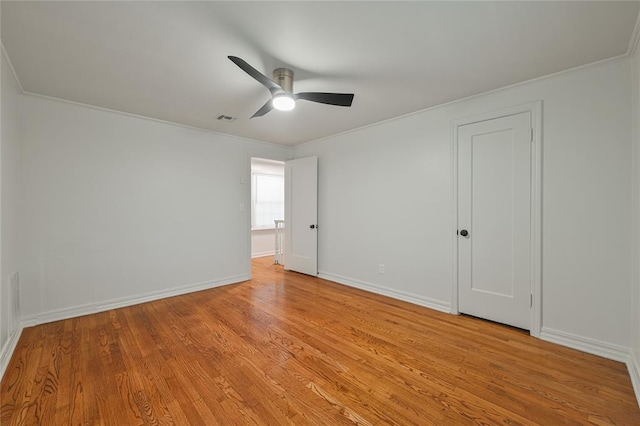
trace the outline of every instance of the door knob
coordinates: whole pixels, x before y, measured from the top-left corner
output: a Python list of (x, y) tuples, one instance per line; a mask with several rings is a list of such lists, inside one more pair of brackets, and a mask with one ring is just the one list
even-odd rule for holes
[(465, 237), (469, 235), (468, 231), (465, 229), (464, 229), (459, 232), (459, 234), (464, 237)]
[(315, 224), (311, 224), (310, 227), (310, 229), (315, 229), (316, 227), (316, 225)]

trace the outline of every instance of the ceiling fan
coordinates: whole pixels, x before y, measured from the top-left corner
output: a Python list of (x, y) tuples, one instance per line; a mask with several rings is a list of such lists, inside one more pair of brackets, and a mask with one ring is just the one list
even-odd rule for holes
[(254, 68), (241, 58), (233, 56), (228, 56), (228, 58), (244, 71), (268, 89), (271, 94), (271, 99), (264, 104), (251, 118), (263, 116), (274, 108), (283, 111), (288, 111), (294, 109), (296, 100), (304, 100), (331, 105), (350, 107), (354, 98), (354, 94), (316, 92), (311, 92), (293, 93), (293, 78), (294, 74), (292, 70), (285, 68), (278, 68), (273, 71), (273, 80), (267, 77)]

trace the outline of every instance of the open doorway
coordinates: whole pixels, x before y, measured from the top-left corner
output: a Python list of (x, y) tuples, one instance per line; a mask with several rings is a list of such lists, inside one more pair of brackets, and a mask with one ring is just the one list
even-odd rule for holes
[(284, 178), (285, 162), (259, 158), (251, 158), (251, 258), (268, 257), (276, 258), (276, 221), (284, 221), (284, 197), (285, 191)]

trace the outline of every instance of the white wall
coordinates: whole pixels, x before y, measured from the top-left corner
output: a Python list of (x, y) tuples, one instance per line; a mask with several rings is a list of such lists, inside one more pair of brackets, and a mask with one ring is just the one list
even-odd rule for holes
[(632, 355), (630, 372), (634, 383), (636, 395), (640, 404), (640, 50), (637, 45), (633, 59), (632, 77), (633, 89), (633, 153), (632, 157), (633, 167), (633, 173), (632, 216), (633, 220), (632, 227), (633, 232), (632, 273), (632, 328), (631, 341)]
[(183, 127), (39, 97), (27, 95), (24, 100), (23, 168), (24, 176), (21, 232), (24, 243), (21, 254), (22, 312), (26, 320), (46, 320), (102, 309), (110, 304), (125, 304), (140, 298), (243, 280), (250, 275), (249, 186), (250, 156), (288, 159), (292, 149)]
[(255, 229), (251, 231), (252, 237), (251, 248), (251, 252), (252, 258), (268, 256), (275, 254), (275, 229)]
[(0, 355), (5, 354), (10, 335), (14, 330), (10, 330), (9, 317), (11, 300), (9, 300), (9, 275), (18, 271), (18, 215), (20, 175), (20, 107), (22, 96), (13, 75), (10, 67), (3, 53), (1, 57), (1, 147), (0, 151), (1, 165), (1, 190), (0, 210), (1, 226), (0, 230), (1, 242), (0, 255), (1, 259), (0, 270)]
[[(452, 196), (452, 122), (457, 119), (538, 100), (543, 100), (543, 331), (557, 331), (615, 348), (629, 348), (631, 304), (629, 298), (631, 238), (629, 232), (631, 167), (630, 60), (621, 59), (538, 80), (296, 147), (295, 158), (315, 155), (319, 158), (319, 268), (322, 274), (348, 282), (376, 287), (383, 292), (398, 294), (436, 308), (448, 309), (452, 300), (453, 225)], [(378, 274), (378, 263), (386, 264), (386, 274)]]
[[(451, 303), (452, 273), (452, 223), (451, 129), (453, 120), (536, 100), (543, 99), (544, 145), (543, 327), (598, 342), (629, 348), (640, 354), (638, 323), (640, 304), (638, 272), (639, 254), (640, 150), (637, 99), (634, 115), (634, 176), (631, 167), (632, 118), (630, 113), (632, 70), (638, 96), (639, 69), (637, 52), (632, 66), (630, 59), (617, 60), (520, 85), (297, 147), (294, 157), (319, 156), (319, 268), (323, 275), (372, 286), (445, 310)], [(239, 204), (249, 205), (249, 157), (289, 159), (292, 149), (153, 121), (28, 95), (22, 101), (22, 134), (18, 130), (21, 97), (2, 65), (2, 251), (0, 323), (6, 324), (6, 272), (16, 269), (16, 228), (21, 236), (20, 265), (23, 315), (32, 320), (47, 320), (164, 292), (243, 279), (250, 274), (248, 208), (241, 214)], [(630, 235), (633, 181), (635, 234)], [(16, 224), (18, 200), (22, 200), (19, 230)], [(628, 295), (634, 269), (634, 302)], [(7, 332), (0, 327), (0, 345), (5, 343)], [(386, 274), (378, 275), (378, 263), (386, 264)]]

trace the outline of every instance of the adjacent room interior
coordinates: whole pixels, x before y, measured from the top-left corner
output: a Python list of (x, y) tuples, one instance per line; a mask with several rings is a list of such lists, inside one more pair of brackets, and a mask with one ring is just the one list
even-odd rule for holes
[(0, 424), (542, 424), (640, 424), (640, 1), (510, 2), (28, 2), (0, 1), (1, 68), (0, 237)]
[(284, 162), (275, 160), (251, 158), (251, 258), (264, 257), (268, 256), (279, 257), (280, 253), (276, 254), (276, 250), (280, 252), (283, 245), (282, 236), (276, 239), (276, 226), (284, 223)]

